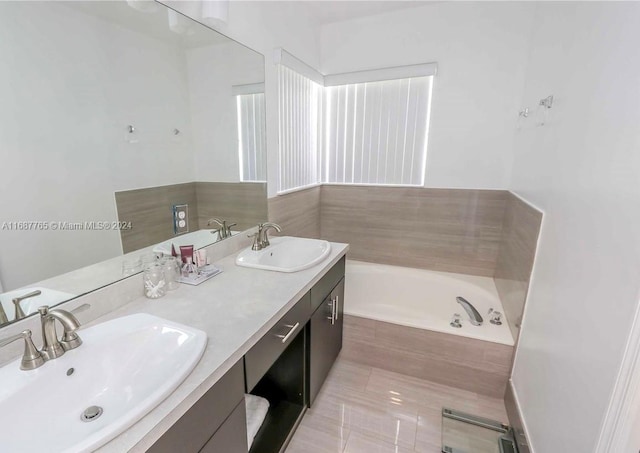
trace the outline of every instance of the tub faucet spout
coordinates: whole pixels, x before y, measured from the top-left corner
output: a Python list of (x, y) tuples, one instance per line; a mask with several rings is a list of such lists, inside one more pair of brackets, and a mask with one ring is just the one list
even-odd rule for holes
[(464, 309), (469, 317), (471, 324), (475, 326), (481, 326), (483, 323), (483, 318), (474, 306), (468, 301), (464, 298), (459, 296), (455, 299)]

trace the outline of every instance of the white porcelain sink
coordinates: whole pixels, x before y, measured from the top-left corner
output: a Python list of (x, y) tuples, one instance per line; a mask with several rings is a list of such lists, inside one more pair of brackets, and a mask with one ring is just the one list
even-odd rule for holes
[(69, 293), (49, 289), (41, 287), (28, 287), (0, 294), (0, 302), (9, 321), (14, 320), (15, 312), (15, 306), (12, 301), (16, 297), (22, 296), (37, 290), (41, 291), (40, 295), (28, 298), (19, 303), (25, 315), (36, 312), (38, 307), (45, 305), (53, 307), (59, 303), (72, 299), (77, 295)]
[[(171, 245), (174, 245), (177, 253), (180, 254), (179, 246), (193, 245), (196, 250), (207, 246), (217, 242), (220, 238), (217, 230), (211, 229), (203, 229), (181, 235), (156, 245), (152, 250), (155, 253), (161, 253), (165, 255), (171, 255)], [(237, 230), (230, 233), (234, 235), (238, 234)]]
[[(200, 359), (207, 342), (206, 334), (202, 331), (146, 314), (136, 314), (112, 320), (77, 331), (83, 341), (82, 345), (32, 371), (21, 371), (19, 360), (0, 368), (0, 425), (8, 430), (0, 441), (0, 450), (10, 452), (87, 452), (95, 449), (127, 429), (168, 396), (188, 375)], [(102, 415), (88, 422), (80, 420), (83, 412), (92, 405), (103, 408)]]
[(329, 242), (322, 240), (292, 237), (276, 237), (270, 239), (271, 245), (264, 249), (259, 251), (254, 251), (250, 248), (246, 249), (239, 254), (236, 259), (236, 264), (239, 266), (282, 272), (296, 272), (307, 269), (323, 261), (329, 254), (331, 250), (331, 246)]

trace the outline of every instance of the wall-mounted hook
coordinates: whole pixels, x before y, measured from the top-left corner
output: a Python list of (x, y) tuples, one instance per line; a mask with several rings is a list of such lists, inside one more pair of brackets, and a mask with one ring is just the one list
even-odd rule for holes
[(125, 140), (128, 143), (138, 143), (139, 139), (138, 136), (138, 132), (136, 128), (132, 125), (128, 125), (126, 129)]
[(552, 108), (553, 100), (553, 95), (551, 95), (544, 98), (539, 101), (539, 105), (547, 108), (548, 109)]
[(530, 112), (529, 108), (527, 107), (518, 112), (519, 117), (527, 118), (529, 116)]

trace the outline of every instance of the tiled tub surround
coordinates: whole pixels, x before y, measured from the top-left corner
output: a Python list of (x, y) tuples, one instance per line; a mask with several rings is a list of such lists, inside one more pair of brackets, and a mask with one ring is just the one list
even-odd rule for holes
[(115, 198), (119, 221), (131, 221), (133, 228), (129, 230), (120, 230), (124, 254), (174, 237), (172, 215), (172, 205), (188, 203), (190, 232), (207, 227), (207, 221), (213, 217), (218, 217), (238, 224), (233, 229), (240, 231), (253, 227), (259, 222), (267, 219), (266, 183), (243, 182), (235, 183), (209, 182), (191, 182), (187, 183), (115, 192)]
[[(171, 395), (129, 429), (96, 451), (101, 452), (144, 452), (223, 376), (258, 340), (262, 338), (289, 309), (346, 253), (348, 245), (332, 243), (332, 252), (324, 262), (310, 269), (292, 274), (268, 272), (235, 266), (235, 250), (249, 245), (249, 239), (241, 235), (208, 247), (217, 265), (224, 269), (223, 273), (199, 286), (182, 285), (177, 291), (171, 292), (161, 299), (151, 300), (142, 296), (142, 282), (139, 274), (67, 303), (62, 308), (71, 310), (88, 302), (92, 307), (77, 314), (82, 324), (101, 322), (118, 317), (136, 313), (148, 313), (203, 330), (208, 334), (208, 343), (202, 358), (193, 371)], [(39, 319), (32, 317), (3, 328), (3, 336), (16, 333), (26, 328), (32, 329), (35, 341), (40, 344)], [(18, 343), (2, 348), (0, 360), (4, 363), (19, 356), (22, 351)], [(234, 253), (221, 259), (215, 258), (225, 253)]]
[(499, 252), (503, 219), (509, 192), (498, 190), (436, 189), (423, 188), (324, 185), (321, 191), (320, 214), (320, 232), (322, 238), (331, 241), (347, 242), (351, 245), (350, 258), (363, 261), (493, 277)]
[(513, 347), (506, 345), (427, 330), (414, 328), (345, 314), (343, 350), (342, 357), (350, 361), (391, 371), (497, 398), (503, 396), (510, 375)]
[(517, 339), (522, 317), (535, 256), (542, 217), (542, 213), (510, 192), (503, 223), (500, 249), (494, 275), (495, 283), (509, 321), (513, 336)]
[(283, 228), (283, 235), (313, 238), (319, 238), (321, 233), (320, 228), (321, 205), (320, 204), (322, 187), (318, 186), (278, 196), (268, 200), (269, 220), (278, 224)]
[(511, 327), (513, 337), (517, 338), (535, 254), (542, 216), (541, 212), (510, 192), (501, 190), (441, 189), (342, 185), (324, 185), (269, 198), (269, 219), (284, 226), (284, 234), (350, 243), (350, 258), (370, 262), (474, 275), (493, 277)]

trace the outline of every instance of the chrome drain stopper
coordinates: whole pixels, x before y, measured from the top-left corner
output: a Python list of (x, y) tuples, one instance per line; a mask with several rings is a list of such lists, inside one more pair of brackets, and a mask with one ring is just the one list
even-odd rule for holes
[(81, 415), (80, 417), (82, 421), (87, 422), (93, 421), (101, 416), (103, 412), (103, 408), (102, 408), (98, 406), (90, 406), (89, 408), (85, 409), (85, 410)]

